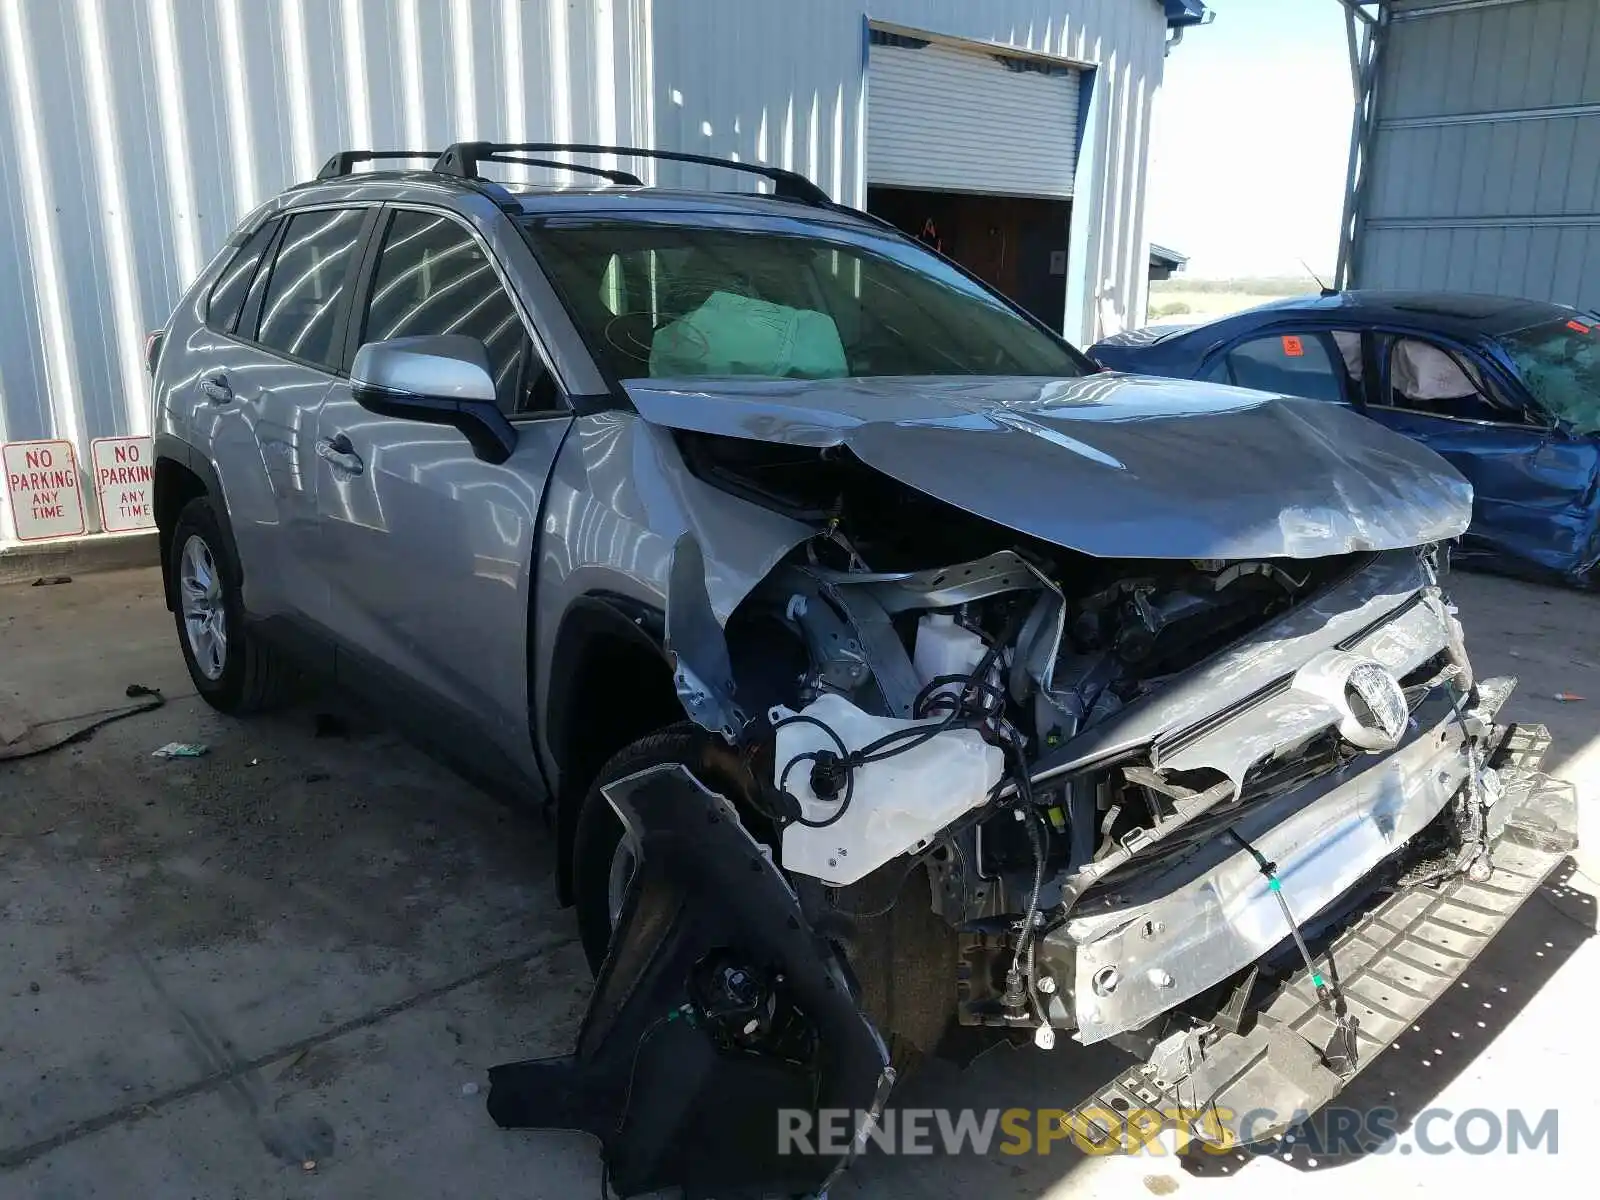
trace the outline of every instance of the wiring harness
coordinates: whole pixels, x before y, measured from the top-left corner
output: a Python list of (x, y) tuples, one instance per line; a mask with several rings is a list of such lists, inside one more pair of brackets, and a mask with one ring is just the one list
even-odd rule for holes
[[(793, 713), (773, 723), (773, 732), (790, 724), (808, 724), (821, 730), (834, 747), (800, 752), (783, 767), (776, 784), (790, 821), (812, 828), (827, 828), (845, 817), (855, 796), (855, 773), (865, 766), (908, 752), (955, 728), (977, 729), (1003, 749), (1008, 767), (989, 794), (988, 802), (950, 828), (957, 829), (991, 814), (1008, 784), (1012, 785), (1010, 803), (1026, 825), (1033, 858), (1033, 876), (1027, 904), (1020, 921), (1006, 982), (1005, 1003), (1011, 1008), (1031, 1007), (1039, 1025), (1034, 1040), (1047, 1049), (1055, 1039), (1036, 985), (1035, 947), (1046, 864), (1046, 850), (1030, 779), (1024, 736), (1005, 716), (1006, 693), (996, 669), (1005, 648), (1018, 636), (1025, 613), (1018, 611), (1000, 638), (988, 642), (987, 651), (970, 674), (936, 676), (919, 691), (911, 706), (914, 718), (940, 718), (926, 725), (895, 731), (852, 751), (827, 722), (806, 713)], [(820, 819), (806, 818), (799, 801), (788, 789), (789, 779), (802, 763), (810, 764), (810, 791), (820, 800), (838, 802), (837, 810)], [(885, 909), (856, 916), (877, 916), (893, 907), (893, 899)]]

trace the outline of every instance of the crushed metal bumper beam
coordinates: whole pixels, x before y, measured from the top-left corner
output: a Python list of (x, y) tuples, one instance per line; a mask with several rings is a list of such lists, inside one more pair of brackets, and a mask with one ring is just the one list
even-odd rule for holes
[[(1101, 899), (1081, 903), (1065, 926), (1044, 938), (1040, 953), (1053, 974), (1075, 979), (1077, 1041), (1088, 1044), (1141, 1028), (1168, 1010), (1235, 975), (1278, 945), (1287, 933), (1278, 899), (1253, 857), (1225, 838), (1216, 837), (1173, 864), (1127, 882)], [(1415, 725), (1398, 749), (1375, 766), (1365, 759), (1240, 813), (1231, 826), (1276, 865), (1284, 890), (1301, 922), (1327, 907), (1432, 822), (1467, 782), (1470, 759), (1452, 701), (1442, 689), (1414, 713)]]
[(572, 1056), (492, 1067), (487, 1109), (501, 1127), (578, 1129), (599, 1138), (611, 1186), (623, 1197), (679, 1186), (689, 1195), (821, 1194), (850, 1157), (782, 1152), (780, 1113), (839, 1109), (865, 1115), (850, 1151), (859, 1152), (895, 1078), (882, 1039), (858, 1005), (838, 953), (812, 931), (794, 892), (725, 798), (704, 788), (683, 766), (665, 764), (621, 780), (603, 789), (638, 848), (638, 864)]
[[(1572, 785), (1540, 776), (1536, 770), (1550, 739), (1543, 727), (1513, 727), (1493, 762), (1508, 783), (1491, 819), (1500, 832), (1492, 847), (1493, 873), (1481, 883), (1460, 876), (1439, 888), (1399, 891), (1376, 905), (1338, 935), (1318, 958), (1319, 971), (1335, 979), (1356, 1022), (1357, 1071), (1367, 1065), (1445, 992), (1576, 845), (1577, 807)], [(1336, 1028), (1304, 967), (1288, 975), (1249, 1024), (1206, 1043), (1191, 1072), (1163, 1085), (1147, 1063), (1128, 1069), (1076, 1108), (1071, 1118), (1093, 1146), (1125, 1138), (1122, 1115), (1141, 1110), (1190, 1113), (1188, 1136), (1214, 1144), (1233, 1145), (1270, 1139), (1300, 1118), (1325, 1106), (1351, 1079), (1330, 1067), (1323, 1052), (1332, 1042)], [(1241, 1128), (1240, 1117), (1253, 1114), (1248, 1131)], [(1278, 1121), (1261, 1121), (1264, 1113), (1278, 1114)]]

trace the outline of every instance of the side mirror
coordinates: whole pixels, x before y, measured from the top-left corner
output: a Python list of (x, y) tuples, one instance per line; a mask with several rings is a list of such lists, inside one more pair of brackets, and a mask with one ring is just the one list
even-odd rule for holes
[(497, 464), (505, 462), (516, 446), (517, 432), (499, 408), (485, 348), (476, 338), (460, 335), (432, 335), (391, 339), (362, 345), (356, 355), (350, 376), (353, 398), (365, 409), (381, 415), (428, 423), (449, 425), (463, 432), (478, 458)]

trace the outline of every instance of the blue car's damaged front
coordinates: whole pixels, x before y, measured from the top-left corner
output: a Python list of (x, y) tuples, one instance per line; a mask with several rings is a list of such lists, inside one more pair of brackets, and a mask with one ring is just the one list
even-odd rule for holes
[(1346, 404), (1441, 453), (1474, 487), (1473, 522), (1459, 549), (1460, 561), (1500, 572), (1589, 586), (1600, 561), (1600, 332), (1591, 316), (1563, 306), (1495, 297), (1352, 292), (1279, 301), (1201, 325), (1128, 331), (1092, 347), (1093, 358), (1112, 370), (1212, 380)]

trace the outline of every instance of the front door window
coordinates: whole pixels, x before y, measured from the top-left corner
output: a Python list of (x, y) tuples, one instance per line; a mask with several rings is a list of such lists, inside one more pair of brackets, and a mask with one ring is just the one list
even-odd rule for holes
[(1460, 420), (1520, 424), (1527, 423), (1521, 410), (1498, 395), (1469, 362), (1455, 353), (1431, 342), (1413, 337), (1399, 337), (1390, 344), (1387, 394), (1380, 400), (1395, 409)]
[(472, 336), (485, 346), (501, 409), (510, 415), (531, 410), (547, 389), (538, 386), (545, 372), (516, 307), (478, 243), (461, 224), (440, 214), (403, 210), (395, 213), (381, 249), (360, 335), (363, 343), (413, 336), (449, 334)]

